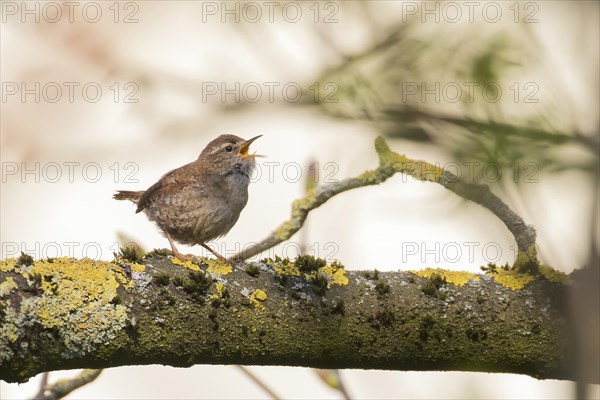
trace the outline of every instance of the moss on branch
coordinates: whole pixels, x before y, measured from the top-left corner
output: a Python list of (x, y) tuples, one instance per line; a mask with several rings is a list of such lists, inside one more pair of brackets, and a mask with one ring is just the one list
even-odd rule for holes
[(182, 266), (163, 256), (152, 256), (136, 262), (119, 258), (113, 262), (67, 259), (41, 260), (29, 265), (13, 259), (0, 261), (0, 378), (10, 382), (22, 382), (43, 371), (77, 368), (100, 368), (140, 364), (162, 364), (183, 367), (199, 364), (285, 365), (324, 368), (354, 368), (408, 370), (455, 370), (520, 373), (542, 378), (569, 379), (573, 377), (562, 300), (566, 285), (559, 279), (549, 280), (540, 275), (518, 288), (503, 285), (492, 270), (479, 275), (438, 270), (408, 272), (346, 271), (340, 263), (326, 264), (322, 260), (307, 258), (266, 260), (252, 265), (261, 273), (250, 275), (243, 270), (231, 271), (204, 259), (193, 265)]

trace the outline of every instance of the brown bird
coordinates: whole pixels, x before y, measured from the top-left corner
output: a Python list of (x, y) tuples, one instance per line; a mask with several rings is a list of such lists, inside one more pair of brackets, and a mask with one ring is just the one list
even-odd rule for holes
[(236, 223), (242, 210), (248, 202), (248, 187), (251, 175), (255, 167), (255, 154), (248, 154), (250, 144), (262, 135), (246, 140), (234, 135), (222, 135), (209, 143), (196, 160), (179, 168), (173, 170), (164, 175), (160, 180), (145, 191), (118, 191), (112, 198), (119, 200), (129, 200), (137, 204), (136, 214), (141, 211), (162, 230), (169, 242), (174, 256), (183, 260), (191, 258), (181, 254), (176, 248), (174, 241), (191, 245), (198, 244), (208, 250), (222, 261), (227, 262), (225, 258), (207, 246), (206, 242), (225, 235)]

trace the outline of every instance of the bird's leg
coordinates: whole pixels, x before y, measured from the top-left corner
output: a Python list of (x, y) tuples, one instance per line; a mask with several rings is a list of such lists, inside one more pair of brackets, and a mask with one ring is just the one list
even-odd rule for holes
[(182, 255), (177, 249), (174, 243), (174, 242), (168, 233), (169, 232), (164, 231), (165, 234), (170, 244), (172, 250), (173, 256), (181, 260), (182, 261), (186, 261), (191, 260), (191, 256)]
[(214, 250), (210, 248), (210, 247), (203, 243), (200, 243), (200, 245), (209, 251), (216, 257), (221, 261), (227, 264), (230, 264), (230, 262), (224, 257)]

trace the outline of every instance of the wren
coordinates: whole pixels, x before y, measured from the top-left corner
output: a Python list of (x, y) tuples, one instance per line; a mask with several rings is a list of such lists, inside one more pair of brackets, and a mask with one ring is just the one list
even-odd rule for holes
[(182, 260), (190, 259), (190, 256), (184, 256), (177, 249), (174, 242), (191, 245), (199, 244), (223, 262), (228, 262), (225, 258), (205, 244), (209, 241), (221, 237), (231, 230), (237, 221), (248, 200), (248, 189), (250, 178), (256, 164), (255, 159), (258, 155), (248, 153), (250, 144), (263, 135), (246, 140), (234, 135), (227, 134), (219, 136), (207, 145), (196, 160), (169, 172), (145, 191), (118, 191), (112, 198), (119, 200), (129, 200), (137, 205), (136, 213), (143, 211), (149, 219), (157, 225), (169, 241), (173, 255)]

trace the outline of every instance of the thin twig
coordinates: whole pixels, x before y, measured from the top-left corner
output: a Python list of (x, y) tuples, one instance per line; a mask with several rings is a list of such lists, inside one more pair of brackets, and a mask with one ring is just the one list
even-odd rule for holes
[(344, 400), (352, 400), (344, 385), (343, 380), (339, 372), (339, 369), (314, 369), (316, 375), (328, 386), (340, 392)]
[(307, 195), (293, 202), (292, 207), (291, 218), (283, 223), (264, 240), (236, 254), (233, 259), (245, 260), (273, 247), (292, 237), (303, 225), (310, 211), (317, 208), (336, 195), (349, 190), (361, 187), (380, 184), (396, 173), (404, 173), (422, 181), (429, 181), (438, 183), (461, 197), (481, 205), (491, 211), (504, 223), (515, 238), (519, 250), (515, 267), (522, 271), (536, 272), (538, 263), (535, 245), (536, 234), (534, 228), (529, 226), (501, 200), (491, 192), (487, 185), (461, 182), (460, 178), (447, 170), (421, 160), (412, 160), (403, 155), (392, 152), (383, 137), (378, 137), (375, 142), (375, 148), (379, 157), (379, 165), (376, 169), (367, 171), (356, 177), (350, 178), (334, 183), (319, 186), (308, 191)]
[(236, 367), (248, 377), (256, 384), (260, 387), (274, 400), (279, 400), (280, 398), (267, 385), (251, 372), (248, 368), (241, 365), (236, 365)]
[(33, 400), (56, 400), (64, 397), (73, 391), (91, 382), (97, 378), (103, 370), (101, 369), (84, 369), (75, 377), (71, 379), (66, 379), (60, 380), (49, 386), (47, 384), (47, 375), (46, 378), (46, 383), (35, 396)]
[(44, 372), (42, 375), (38, 391), (32, 399), (35, 400), (43, 399), (47, 384), (48, 384), (49, 372)]

